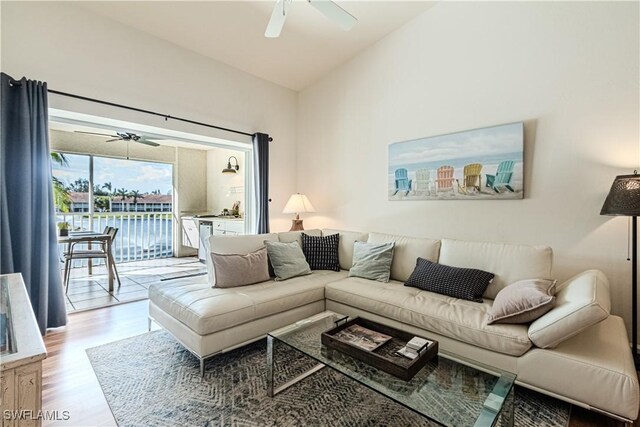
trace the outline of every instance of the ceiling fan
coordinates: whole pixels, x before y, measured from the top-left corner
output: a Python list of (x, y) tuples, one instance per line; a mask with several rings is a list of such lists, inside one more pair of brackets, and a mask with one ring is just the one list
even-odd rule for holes
[[(311, 6), (315, 7), (318, 11), (337, 24), (345, 31), (350, 30), (357, 23), (357, 19), (335, 3), (329, 0), (306, 0)], [(288, 11), (292, 4), (293, 0), (277, 0), (265, 32), (265, 37), (270, 38), (276, 38), (280, 36)]]
[(132, 141), (151, 146), (156, 147), (161, 144), (145, 139), (140, 135), (134, 133), (128, 132), (115, 132), (115, 135), (99, 133), (92, 132), (78, 131), (74, 131), (77, 133), (96, 135), (104, 136), (113, 138), (108, 140), (104, 142), (120, 141)]

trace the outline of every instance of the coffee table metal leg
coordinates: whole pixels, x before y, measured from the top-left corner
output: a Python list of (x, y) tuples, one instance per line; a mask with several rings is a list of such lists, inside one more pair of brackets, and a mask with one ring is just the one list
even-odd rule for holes
[(325, 367), (325, 365), (320, 363), (308, 370), (278, 387), (274, 389), (274, 361), (273, 357), (274, 343), (274, 338), (267, 334), (267, 396), (272, 397), (309, 376)]

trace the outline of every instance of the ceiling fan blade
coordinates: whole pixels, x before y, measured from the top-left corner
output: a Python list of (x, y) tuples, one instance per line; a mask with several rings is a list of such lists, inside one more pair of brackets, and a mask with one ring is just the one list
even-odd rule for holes
[(111, 139), (104, 142), (110, 142), (122, 140), (122, 138), (113, 138), (115, 139)]
[(329, 0), (307, 0), (311, 5), (328, 18), (338, 24), (342, 30), (347, 31), (353, 28), (357, 22), (357, 19), (335, 3)]
[(91, 132), (81, 131), (73, 131), (76, 133), (87, 134), (96, 135), (105, 136), (114, 137), (118, 135), (107, 134)]
[(156, 147), (161, 145), (155, 142), (143, 139), (139, 139), (135, 141), (135, 142), (151, 146)]
[(286, 17), (286, 6), (287, 0), (278, 0), (275, 5), (269, 22), (265, 31), (265, 37), (270, 38), (276, 38), (280, 36)]

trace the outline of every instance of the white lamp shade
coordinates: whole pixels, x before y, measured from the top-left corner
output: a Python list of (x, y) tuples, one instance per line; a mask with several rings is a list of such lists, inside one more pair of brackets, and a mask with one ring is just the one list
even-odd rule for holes
[(293, 213), (316, 212), (313, 206), (309, 200), (306, 195), (301, 194), (297, 193), (292, 195), (289, 199), (287, 203), (284, 208), (283, 213)]

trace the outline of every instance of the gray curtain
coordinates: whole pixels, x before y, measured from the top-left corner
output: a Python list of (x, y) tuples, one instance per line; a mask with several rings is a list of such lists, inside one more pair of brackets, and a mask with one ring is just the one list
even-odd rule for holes
[(269, 144), (270, 138), (268, 134), (256, 133), (252, 137), (253, 143), (254, 185), (256, 198), (255, 202), (257, 222), (256, 227), (256, 233), (261, 234), (270, 232), (269, 221), (269, 151)]
[(0, 273), (22, 273), (41, 333), (45, 334), (47, 328), (63, 326), (67, 320), (61, 276), (57, 240), (53, 197), (51, 159), (49, 145), (47, 92), (46, 83), (22, 79), (17, 82), (2, 72), (0, 89), (1, 101), (0, 130)]

